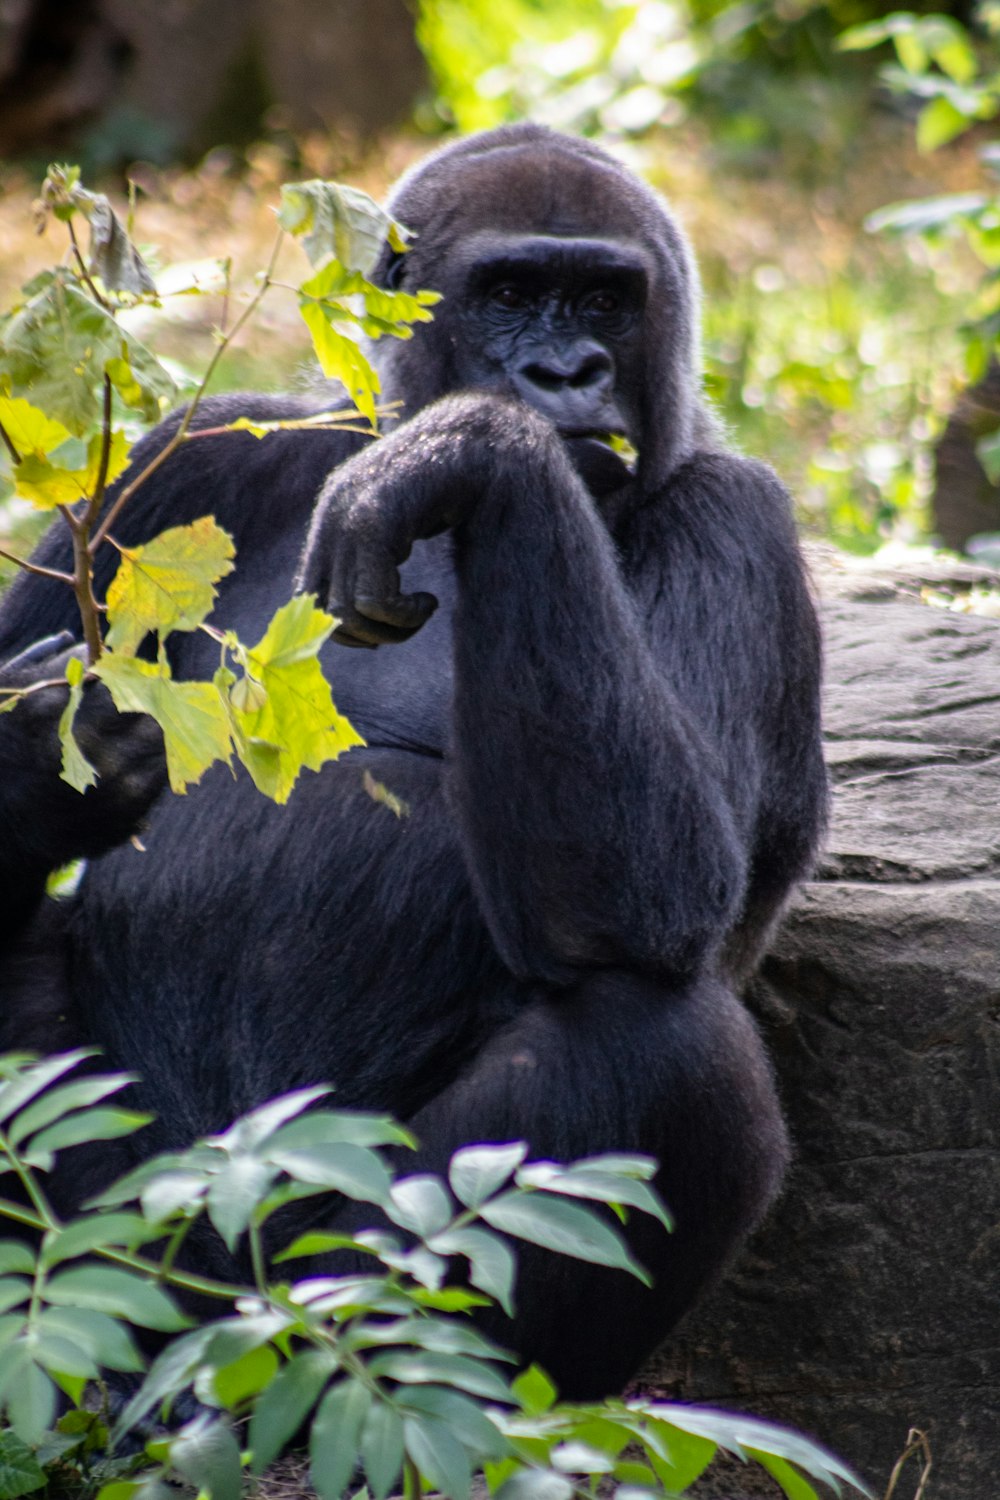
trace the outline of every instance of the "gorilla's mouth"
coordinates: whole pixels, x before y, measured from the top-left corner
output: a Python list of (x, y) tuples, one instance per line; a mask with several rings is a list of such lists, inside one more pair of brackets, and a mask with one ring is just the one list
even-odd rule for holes
[(622, 430), (567, 428), (560, 430), (560, 436), (577, 451), (584, 451), (588, 449), (593, 453), (602, 452), (605, 456), (614, 458), (631, 474), (635, 473), (638, 461), (638, 452)]
[(638, 454), (623, 434), (602, 429), (577, 429), (560, 432), (576, 471), (596, 499), (600, 499), (627, 484), (634, 477)]

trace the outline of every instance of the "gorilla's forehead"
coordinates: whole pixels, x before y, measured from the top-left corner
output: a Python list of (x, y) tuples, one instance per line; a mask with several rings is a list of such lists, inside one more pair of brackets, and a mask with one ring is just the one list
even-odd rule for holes
[(523, 269), (537, 276), (543, 274), (571, 276), (584, 273), (589, 277), (651, 275), (655, 268), (653, 258), (642, 245), (627, 237), (581, 235), (563, 232), (536, 234), (484, 229), (465, 236), (451, 248), (452, 265), (459, 273), (474, 274), (480, 269), (517, 271)]
[[(524, 234), (543, 227), (546, 233), (559, 238), (605, 238), (609, 235), (656, 243), (662, 238), (665, 213), (653, 196), (614, 162), (579, 156), (559, 146), (539, 149), (537, 145), (530, 150), (501, 150), (447, 162), (447, 171), (431, 170), (411, 183), (416, 193), (404, 192), (397, 208), (406, 223), (433, 235), (448, 222), (449, 240), (463, 227)], [(407, 220), (407, 211), (413, 209), (422, 223)]]

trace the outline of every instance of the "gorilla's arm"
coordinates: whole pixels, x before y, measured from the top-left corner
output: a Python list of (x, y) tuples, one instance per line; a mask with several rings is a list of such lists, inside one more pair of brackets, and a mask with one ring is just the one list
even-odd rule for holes
[[(734, 926), (743, 906), (763, 783), (775, 774), (760, 736), (754, 733), (758, 699), (774, 700), (784, 665), (772, 643), (775, 612), (756, 622), (751, 607), (734, 608), (726, 587), (742, 588), (738, 538), (733, 567), (717, 570), (719, 612), (735, 619), (742, 635), (737, 660), (712, 659), (716, 637), (699, 642), (688, 629), (682, 653), (670, 641), (672, 571), (654, 555), (637, 584), (626, 575), (614, 544), (550, 424), (501, 398), (475, 396), (444, 400), (332, 475), (314, 517), (300, 581), (327, 598), (351, 644), (375, 644), (412, 634), (434, 605), (427, 595), (401, 596), (396, 568), (415, 539), (452, 527), (459, 587), (454, 632), (456, 678), (450, 793), (471, 876), (499, 952), (518, 977), (567, 983), (588, 969), (612, 966), (670, 976), (695, 973)], [(789, 527), (769, 536), (765, 519), (762, 549), (778, 574), (798, 571)], [(711, 536), (683, 585), (713, 602)], [(684, 653), (706, 658), (706, 712)], [(758, 499), (755, 472), (748, 467), (737, 515)], [(799, 709), (810, 750), (816, 735), (812, 702)]]
[[(66, 702), (66, 687), (43, 687), (0, 717), (0, 943), (20, 930), (41, 897), (48, 872), (73, 858), (98, 856), (134, 835), (166, 780), (160, 730), (145, 716), (117, 714), (103, 686), (86, 684), (76, 723), (77, 739), (99, 774), (98, 784), (82, 795), (60, 779), (59, 719)], [(211, 514), (234, 535), (241, 586), (256, 567), (290, 575), (321, 476), (360, 440), (335, 431), (278, 431), (261, 440), (240, 432), (193, 440), (175, 453), (136, 493), (113, 528), (116, 539), (127, 546), (146, 542), (163, 530)], [(74, 594), (64, 583), (22, 572), (0, 603), (0, 684), (21, 687), (61, 681), (66, 657), (53, 655), (81, 632)], [(242, 395), (208, 399), (198, 411), (195, 427), (218, 427), (243, 415), (269, 420), (298, 417), (317, 407), (314, 399)], [(182, 417), (178, 411), (136, 445), (128, 471), (109, 493), (107, 503), (166, 446)], [(33, 561), (61, 572), (73, 569), (69, 529), (57, 521), (36, 549)], [(102, 600), (118, 563), (113, 545), (101, 548), (95, 563), (95, 593)], [(46, 650), (46, 637), (61, 636)]]

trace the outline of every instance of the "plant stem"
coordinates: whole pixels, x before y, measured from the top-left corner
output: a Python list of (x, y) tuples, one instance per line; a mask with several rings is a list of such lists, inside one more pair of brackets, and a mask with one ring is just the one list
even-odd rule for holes
[(13, 463), (17, 464), (21, 462), (21, 456), (9, 434), (1, 423), (0, 426), (0, 439), (6, 448)]
[(404, 1461), (403, 1474), (404, 1490), (404, 1500), (421, 1500), (422, 1494), (422, 1484), (420, 1474), (412, 1459), (407, 1456)]
[(90, 525), (85, 518), (71, 527), (72, 534), (74, 565), (73, 587), (81, 620), (87, 652), (88, 665), (92, 666), (99, 660), (103, 649), (98, 606), (93, 591), (93, 556), (88, 546)]
[(67, 219), (67, 227), (74, 257), (81, 277), (94, 299), (104, 311), (113, 311), (110, 303), (101, 295), (92, 278), (84, 260), (76, 235), (72, 220)]
[[(47, 1201), (32, 1172), (21, 1160), (18, 1154), (10, 1144), (5, 1133), (0, 1130), (0, 1148), (9, 1160), (25, 1191), (33, 1206), (35, 1227), (45, 1230), (61, 1228), (58, 1220)], [(27, 1209), (21, 1213), (30, 1213)]]
[(73, 577), (69, 574), (32, 563), (0, 547), (0, 556), (25, 571), (40, 576), (56, 580), (69, 585), (73, 585), (74, 581)]
[(255, 1283), (258, 1293), (265, 1299), (269, 1296), (263, 1250), (261, 1239), (260, 1225), (251, 1218), (248, 1229), (251, 1260)]
[(187, 438), (190, 425), (220, 359), (255, 311), (270, 285), (279, 250), (284, 237), (284, 230), (279, 230), (267, 268), (263, 275), (259, 289), (230, 331), (222, 337), (199, 385), (176, 431), (168, 442), (133, 481), (121, 490), (90, 541), (89, 549), (92, 556), (103, 541), (124, 507), (135, 492), (179, 447)]
[[(250, 1288), (171, 1269), (164, 1275), (160, 1263), (130, 1252), (97, 1246), (91, 1253), (110, 1262), (147, 1275), (154, 1279), (161, 1279), (178, 1288), (229, 1301), (233, 1301), (248, 1295)], [(42, 1198), (34, 1212), (12, 1201), (0, 1198), (0, 1216), (37, 1230), (54, 1229), (61, 1227)], [(34, 1203), (34, 1183), (30, 1186), (23, 1176), (16, 1155), (7, 1147), (7, 1152)]]

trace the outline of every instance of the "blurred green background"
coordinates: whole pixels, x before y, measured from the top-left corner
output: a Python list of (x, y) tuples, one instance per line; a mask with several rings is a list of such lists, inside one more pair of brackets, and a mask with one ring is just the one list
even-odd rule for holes
[[(991, 117), (996, 46), (994, 6), (917, 7), (920, 17), (941, 17), (954, 47), (841, 49), (845, 28), (882, 23), (873, 40), (899, 29), (888, 6), (868, 0), (742, 0), (641, 0), (417, 0), (412, 10), (400, 0), (256, 0), (0, 0), (0, 308), (10, 306), (21, 283), (57, 252), (34, 238), (30, 201), (51, 158), (81, 161), (89, 183), (122, 195), (126, 174), (139, 185), (137, 238), (167, 260), (229, 254), (245, 278), (265, 262), (280, 181), (315, 175), (348, 178), (378, 195), (401, 168), (449, 134), (527, 117), (602, 139), (667, 195), (691, 234), (703, 269), (706, 383), (736, 444), (773, 464), (792, 489), (805, 529), (857, 552), (939, 537), (961, 547), (972, 533), (1000, 533), (1000, 496), (987, 479), (974, 444), (1000, 424), (993, 365)], [(309, 350), (292, 301), (267, 305), (253, 337), (226, 358), (221, 383), (272, 387), (298, 380)], [(203, 369), (211, 348), (212, 313), (205, 298), (161, 321), (155, 341), (183, 369)], [(962, 193), (967, 212), (949, 203), (921, 235), (866, 229), (866, 220), (888, 203)], [(916, 130), (930, 99), (938, 113), (937, 149), (918, 149)], [(27, 523), (15, 504), (3, 529), (16, 532)], [(921, 146), (936, 145), (924, 119)]]

